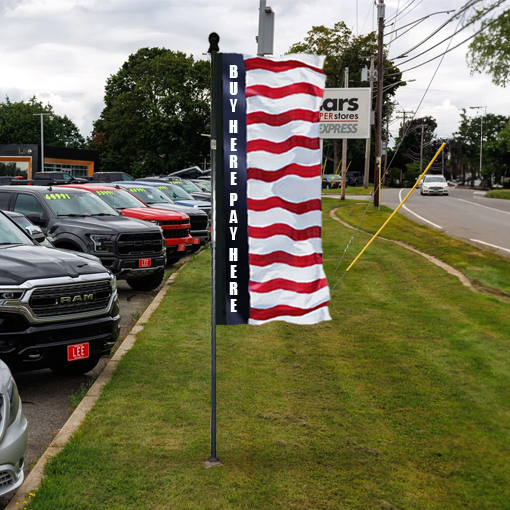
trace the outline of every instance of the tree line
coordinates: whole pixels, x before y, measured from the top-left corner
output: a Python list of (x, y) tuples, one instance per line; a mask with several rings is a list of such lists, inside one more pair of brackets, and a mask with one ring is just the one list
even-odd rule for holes
[[(207, 164), (209, 156), (209, 137), (201, 136), (210, 132), (210, 64), (208, 60), (197, 60), (181, 52), (162, 48), (142, 48), (129, 57), (116, 74), (109, 77), (105, 85), (104, 107), (86, 140), (68, 117), (55, 114), (51, 105), (44, 105), (34, 97), (26, 102), (11, 102), (8, 96), (0, 106), (0, 144), (38, 144), (40, 140), (40, 118), (33, 114), (48, 113), (44, 120), (45, 145), (93, 149), (99, 151), (102, 171), (125, 171), (135, 176), (167, 173), (189, 166)], [(493, 183), (501, 182), (510, 177), (509, 159), (510, 145), (510, 119), (501, 115), (490, 114), (471, 118), (463, 111), (459, 129), (447, 142), (447, 150), (435, 170), (463, 180), (484, 178)], [(324, 70), (327, 78), (326, 87), (369, 86), (361, 81), (361, 71), (368, 61), (360, 57), (377, 54), (376, 32), (357, 37), (342, 21), (332, 27), (314, 26), (303, 40), (290, 46), (288, 53), (305, 52), (326, 55)], [(396, 143), (400, 151), (388, 154), (387, 183), (410, 181), (442, 141), (435, 136), (436, 121), (429, 116), (402, 124)], [(505, 86), (510, 78), (509, 15), (507, 10), (490, 24), (490, 29), (479, 33), (469, 47), (468, 64), (473, 72), (488, 72), (496, 84)], [(383, 140), (388, 138), (387, 120), (394, 112), (395, 105), (392, 99), (399, 87), (406, 85), (399, 68), (385, 58), (383, 106)], [(349, 143), (347, 159), (352, 162), (351, 170), (364, 171), (365, 140), (354, 140)], [(325, 148), (327, 172), (335, 172), (341, 156), (338, 141), (325, 141)], [(482, 19), (484, 13), (500, 0), (486, 0), (483, 7), (474, 14)], [(349, 68), (349, 84), (344, 83), (345, 68)], [(479, 163), (481, 146), (483, 155), (481, 169)]]

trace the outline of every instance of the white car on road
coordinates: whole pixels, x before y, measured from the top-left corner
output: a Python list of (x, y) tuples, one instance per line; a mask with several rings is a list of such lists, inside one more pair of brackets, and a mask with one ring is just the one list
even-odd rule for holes
[(444, 176), (440, 175), (426, 175), (422, 180), (420, 190), (420, 195), (449, 195), (448, 184)]

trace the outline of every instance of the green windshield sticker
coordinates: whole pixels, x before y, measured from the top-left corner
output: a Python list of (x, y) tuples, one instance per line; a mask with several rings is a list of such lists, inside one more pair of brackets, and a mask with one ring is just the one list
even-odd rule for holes
[(143, 193), (147, 193), (147, 190), (144, 188), (131, 188), (128, 190), (132, 193), (135, 193), (139, 192)]
[(157, 186), (157, 189), (168, 189), (168, 187), (166, 186)]
[(108, 195), (114, 195), (114, 192), (109, 190), (100, 190), (96, 191), (96, 193), (101, 196)]
[(177, 185), (182, 184), (182, 181), (170, 181), (169, 180), (170, 184), (174, 184)]
[(71, 198), (68, 194), (62, 193), (54, 193), (50, 194), (46, 194), (46, 199), (49, 200), (72, 199)]

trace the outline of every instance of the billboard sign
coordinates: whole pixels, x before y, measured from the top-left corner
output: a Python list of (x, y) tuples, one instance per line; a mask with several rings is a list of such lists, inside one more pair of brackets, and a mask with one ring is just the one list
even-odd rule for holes
[(371, 102), (370, 93), (370, 88), (325, 88), (323, 99), (320, 109), (320, 138), (325, 139), (365, 139), (370, 137)]

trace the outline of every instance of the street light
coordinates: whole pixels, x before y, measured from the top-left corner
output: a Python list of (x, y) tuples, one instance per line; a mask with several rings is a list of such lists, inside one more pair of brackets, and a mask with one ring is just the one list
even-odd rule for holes
[(32, 114), (35, 116), (40, 116), (41, 124), (41, 171), (44, 172), (44, 137), (43, 116), (46, 115), (50, 115), (50, 113), (40, 113), (36, 114)]
[[(384, 92), (402, 83), (407, 83), (414, 82), (417, 80), (415, 79), (411, 79), (407, 80), (402, 80), (392, 84), (386, 86), (382, 88), (383, 92)], [(377, 97), (375, 96), (377, 95), (373, 95), (373, 98)]]
[(486, 112), (487, 106), (474, 106), (468, 108), (473, 109), (477, 109), (483, 108), (485, 109), (485, 113), (481, 117), (481, 124), (480, 145), (480, 168), (479, 172), (480, 176), (480, 180), (482, 177), (482, 158), (483, 138), (483, 117), (486, 116)]

